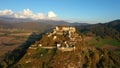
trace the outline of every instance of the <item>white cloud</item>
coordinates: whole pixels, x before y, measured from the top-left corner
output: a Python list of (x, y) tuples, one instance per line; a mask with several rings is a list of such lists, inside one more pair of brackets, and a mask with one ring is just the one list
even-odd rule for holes
[(28, 16), (33, 15), (32, 11), (28, 9), (24, 9), (23, 12), (24, 15)]
[(13, 13), (13, 11), (8, 9), (4, 9), (6, 10), (0, 11), (0, 16), (1, 16), (4, 15), (2, 16), (7, 15), (12, 15)]
[(48, 11), (48, 17), (50, 18), (54, 18), (58, 16), (53, 12), (51, 10), (49, 13)]
[(17, 12), (13, 12), (12, 10), (8, 9), (0, 11), (0, 16), (3, 16), (17, 18), (23, 18), (23, 19), (27, 18), (36, 19), (34, 20), (43, 19), (49, 19), (56, 20), (57, 19), (57, 15), (53, 12), (52, 11), (48, 12), (48, 14), (39, 13), (35, 14), (29, 9), (24, 9), (23, 11)]
[(21, 12), (14, 13), (14, 17), (17, 18), (32, 18), (34, 15), (31, 10), (27, 9), (25, 9)]

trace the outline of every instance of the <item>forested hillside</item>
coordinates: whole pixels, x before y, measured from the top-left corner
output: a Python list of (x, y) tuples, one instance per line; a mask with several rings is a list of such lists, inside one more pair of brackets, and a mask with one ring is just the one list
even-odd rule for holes
[(80, 32), (85, 34), (86, 35), (99, 36), (103, 38), (110, 38), (120, 41), (120, 20), (116, 20), (106, 23), (102, 23), (90, 25), (84, 26), (77, 26), (77, 27)]

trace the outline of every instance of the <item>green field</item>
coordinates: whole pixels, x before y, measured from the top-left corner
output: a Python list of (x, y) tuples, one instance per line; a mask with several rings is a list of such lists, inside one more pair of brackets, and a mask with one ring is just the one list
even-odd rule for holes
[(88, 44), (97, 46), (98, 47), (105, 46), (103, 45), (108, 45), (119, 46), (120, 48), (120, 42), (116, 40), (110, 39), (103, 39), (99, 38), (101, 39), (94, 38), (86, 42), (88, 43)]

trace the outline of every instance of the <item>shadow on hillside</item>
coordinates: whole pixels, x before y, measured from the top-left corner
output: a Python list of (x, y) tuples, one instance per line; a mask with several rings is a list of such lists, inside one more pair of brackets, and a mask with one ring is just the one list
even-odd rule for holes
[(3, 61), (1, 62), (0, 63), (0, 68), (5, 68), (3, 67), (10, 68), (15, 67), (18, 61), (24, 56), (27, 51), (27, 50), (31, 44), (32, 44), (36, 41), (41, 39), (43, 37), (41, 36), (45, 34), (45, 32), (44, 32), (40, 34), (36, 34), (34, 31), (28, 38), (25, 42), (26, 43), (24, 43), (20, 46), (15, 49), (11, 52), (8, 52), (4, 57)]

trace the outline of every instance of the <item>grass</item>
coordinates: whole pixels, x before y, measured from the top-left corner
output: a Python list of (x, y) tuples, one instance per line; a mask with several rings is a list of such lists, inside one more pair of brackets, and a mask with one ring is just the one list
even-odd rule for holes
[(100, 47), (106, 45), (111, 45), (120, 47), (120, 42), (116, 40), (110, 39), (101, 39), (101, 38), (98, 40), (95, 39), (97, 38), (94, 38), (86, 42), (89, 43), (87, 44), (98, 46), (96, 47)]
[(96, 45), (101, 46), (105, 45), (106, 44), (116, 46), (120, 46), (120, 42), (117, 41), (112, 39), (102, 39), (96, 43)]

